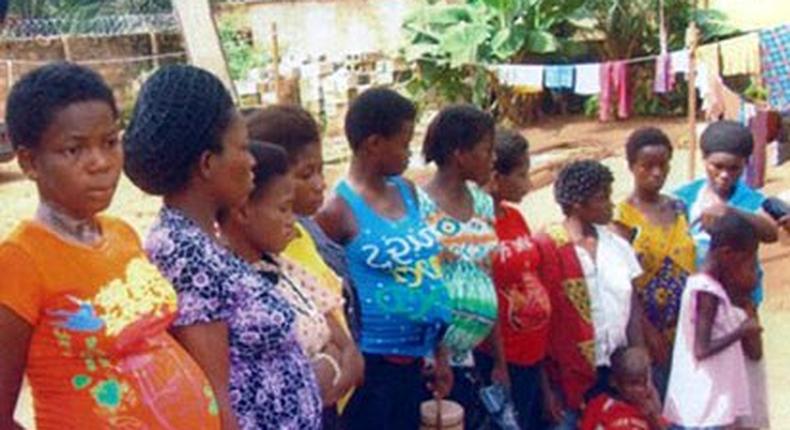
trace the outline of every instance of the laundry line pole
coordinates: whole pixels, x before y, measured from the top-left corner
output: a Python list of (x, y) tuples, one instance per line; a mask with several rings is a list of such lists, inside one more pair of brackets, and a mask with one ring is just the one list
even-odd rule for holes
[[(689, 134), (689, 151), (688, 174), (689, 181), (695, 179), (696, 174), (697, 144), (696, 117), (697, 107), (696, 84), (697, 71), (696, 64), (696, 57), (699, 38), (699, 32), (695, 22), (692, 18), (686, 31), (686, 45), (688, 49), (689, 57), (689, 63), (687, 79), (688, 91), (688, 104), (687, 111)], [(696, 12), (696, 0), (694, 2), (694, 9)]]

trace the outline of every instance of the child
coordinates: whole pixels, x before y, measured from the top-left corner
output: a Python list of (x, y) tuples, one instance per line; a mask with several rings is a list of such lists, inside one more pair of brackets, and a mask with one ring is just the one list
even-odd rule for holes
[(644, 272), (634, 283), (644, 317), (643, 324), (644, 336), (654, 364), (653, 373), (654, 381), (661, 395), (665, 394), (669, 374), (671, 353), (680, 305), (680, 298), (688, 276), (695, 271), (695, 246), (688, 229), (685, 206), (681, 201), (660, 193), (668, 175), (672, 156), (672, 148), (669, 138), (660, 129), (646, 126), (635, 131), (630, 135), (626, 144), (626, 156), (630, 170), (633, 176), (634, 188), (630, 195), (616, 207), (615, 224), (620, 235), (630, 242), (637, 254)]
[(124, 138), (125, 172), (136, 185), (149, 194), (162, 195), (164, 204), (146, 241), (147, 254), (176, 288), (180, 299), (179, 315), (171, 331), (199, 363), (214, 387), (224, 428), (259, 429), (299, 428), (304, 430), (321, 428), (321, 400), (313, 370), (297, 341), (295, 312), (274, 288), (271, 281), (259, 275), (252, 265), (235, 255), (219, 242), (216, 227), (218, 215), (245, 203), (254, 187), (252, 168), (255, 162), (249, 151), (249, 142), (246, 125), (221, 81), (207, 71), (186, 65), (160, 67), (143, 85)]
[(736, 424), (739, 418), (749, 416), (752, 412), (750, 398), (750, 383), (743, 354), (753, 357), (761, 355), (759, 338), (761, 329), (756, 320), (735, 304), (747, 299), (753, 291), (756, 280), (756, 268), (758, 240), (754, 226), (743, 216), (731, 211), (715, 221), (708, 228), (711, 237), (709, 250), (699, 272), (689, 278), (682, 298), (680, 316), (664, 413), (665, 417), (679, 428), (723, 428)]
[(562, 224), (550, 226), (536, 237), (541, 254), (540, 276), (549, 292), (552, 308), (552, 315), (547, 366), (552, 381), (559, 390), (564, 417), (557, 428), (574, 428), (584, 397), (607, 386), (611, 354), (616, 348), (627, 345), (642, 346), (641, 308), (636, 301), (632, 283), (642, 272), (634, 251), (628, 243), (605, 226), (612, 220), (611, 185), (614, 179), (609, 169), (596, 160), (575, 161), (562, 169), (554, 183), (554, 196), (566, 217)]
[(580, 430), (662, 430), (667, 428), (667, 424), (660, 416), (661, 405), (656, 391), (650, 381), (650, 357), (644, 349), (632, 347), (630, 348), (620, 348), (612, 354), (612, 364), (610, 380), (610, 390), (592, 399), (586, 406), (580, 426)]
[(456, 105), (442, 109), (429, 125), (423, 146), (423, 152), (426, 162), (437, 164), (437, 172), (419, 192), (421, 213), (441, 242), (445, 253), (451, 257), (443, 266), (444, 279), (452, 300), (453, 320), (444, 337), (443, 343), (450, 350), (454, 376), (454, 388), (449, 397), (464, 408), (465, 428), (477, 428), (484, 417), (482, 406), (478, 400), (478, 392), (482, 385), (481, 376), (475, 366), (472, 351), (484, 342), (490, 343), (494, 361), (490, 379), (509, 387), (508, 374), (497, 321), (497, 298), (490, 271), (492, 253), (498, 244), (494, 226), (494, 206), (491, 197), (479, 187), (488, 182), (492, 172), (493, 162), (494, 122), (491, 116), (470, 105)]
[(111, 90), (97, 73), (69, 62), (43, 66), (22, 77), (11, 89), (7, 102), (6, 117), (10, 137), (23, 172), (36, 183), (40, 204), (34, 219), (22, 221), (0, 247), (0, 267), (4, 276), (0, 292), (0, 344), (4, 345), (0, 367), (0, 429), (17, 428), (12, 417), (23, 373), (27, 374), (33, 393), (37, 429), (141, 427), (145, 428), (221, 428), (212, 390), (200, 367), (166, 331), (177, 312), (176, 294), (169, 283), (146, 258), (137, 235), (131, 227), (119, 219), (99, 214), (110, 205), (122, 170), (123, 155), (118, 135), (118, 111)]
[(437, 353), (436, 380), (431, 388), (443, 397), (449, 390), (452, 382), (443, 352), (438, 347), (440, 336), (450, 319), (449, 300), (441, 275), (439, 260), (440, 246), (420, 215), (414, 185), (401, 177), (409, 162), (409, 143), (413, 135), (416, 110), (414, 104), (391, 89), (373, 88), (362, 93), (352, 102), (346, 115), (345, 132), (353, 153), (347, 177), (338, 184), (333, 194), (316, 216), (316, 220), (328, 237), (344, 246), (349, 264), (349, 271), (358, 290), (361, 312), (361, 333), (359, 346), (365, 357), (365, 382), (353, 395), (344, 413), (344, 418), (351, 429), (375, 429), (379, 430), (417, 428), (420, 421), (419, 404), (426, 396), (422, 376), (422, 359)]
[[(547, 291), (538, 276), (540, 256), (537, 246), (533, 242), (528, 225), (517, 206), (530, 189), (528, 141), (517, 132), (507, 129), (496, 129), (495, 159), (493, 176), (487, 187), (494, 201), (495, 227), (499, 243), (493, 258), (492, 273), (498, 301), (498, 316), (513, 399), (521, 428), (526, 429), (536, 427), (541, 423), (544, 411), (544, 396), (550, 395), (541, 364), (546, 355), (551, 308)], [(485, 371), (493, 367), (491, 347), (486, 345), (484, 354), (475, 355), (475, 359)]]
[(240, 208), (232, 209), (220, 218), (220, 225), (224, 238), (236, 254), (255, 266), (259, 273), (271, 280), (296, 312), (297, 337), (315, 371), (322, 395), (324, 407), (334, 409), (338, 399), (359, 382), (362, 376), (362, 363), (356, 348), (339, 321), (334, 318), (336, 311), (342, 308), (342, 297), (338, 294), (333, 294), (313, 276), (305, 271), (298, 262), (279, 256), (295, 235), (293, 207), (295, 203), (295, 181), (290, 173), (287, 155), (281, 148), (273, 145), (253, 142), (250, 149), (256, 161), (254, 172), (255, 186), (248, 201)]

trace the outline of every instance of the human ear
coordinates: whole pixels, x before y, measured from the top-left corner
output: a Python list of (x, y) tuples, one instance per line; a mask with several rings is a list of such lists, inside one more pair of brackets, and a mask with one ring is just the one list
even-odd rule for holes
[(38, 179), (38, 176), (36, 164), (36, 159), (34, 151), (27, 148), (20, 148), (16, 150), (16, 155), (18, 164), (25, 175), (25, 176), (34, 181)]

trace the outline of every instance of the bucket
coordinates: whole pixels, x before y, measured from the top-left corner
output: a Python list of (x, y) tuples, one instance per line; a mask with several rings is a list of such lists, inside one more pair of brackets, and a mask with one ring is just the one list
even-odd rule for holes
[(421, 419), (421, 423), (420, 430), (463, 430), (464, 414), (463, 408), (457, 403), (449, 400), (429, 400), (422, 403), (420, 407)]

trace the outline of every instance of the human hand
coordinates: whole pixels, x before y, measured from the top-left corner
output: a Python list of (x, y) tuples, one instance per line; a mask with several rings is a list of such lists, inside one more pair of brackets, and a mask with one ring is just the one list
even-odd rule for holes
[(742, 337), (752, 336), (755, 335), (759, 335), (763, 330), (758, 321), (755, 317), (750, 317), (741, 324), (738, 330), (740, 331)]
[(493, 383), (497, 383), (509, 389), (511, 386), (511, 382), (509, 376), (508, 368), (506, 363), (496, 363), (492, 369), (490, 377)]
[(433, 365), (425, 368), (424, 373), (427, 380), (427, 387), (434, 397), (443, 398), (447, 396), (451, 392), (454, 381), (453, 373), (445, 353), (437, 353)]
[(713, 225), (716, 221), (729, 213), (733, 209), (725, 203), (718, 202), (711, 205), (704, 210), (701, 215), (701, 220), (703, 228), (708, 228)]
[(780, 228), (784, 229), (789, 235), (790, 233), (790, 214), (787, 214), (778, 220), (777, 222)]
[(544, 404), (544, 416), (551, 424), (559, 424), (564, 418), (565, 412), (563, 403), (559, 396), (551, 388), (543, 390)]

